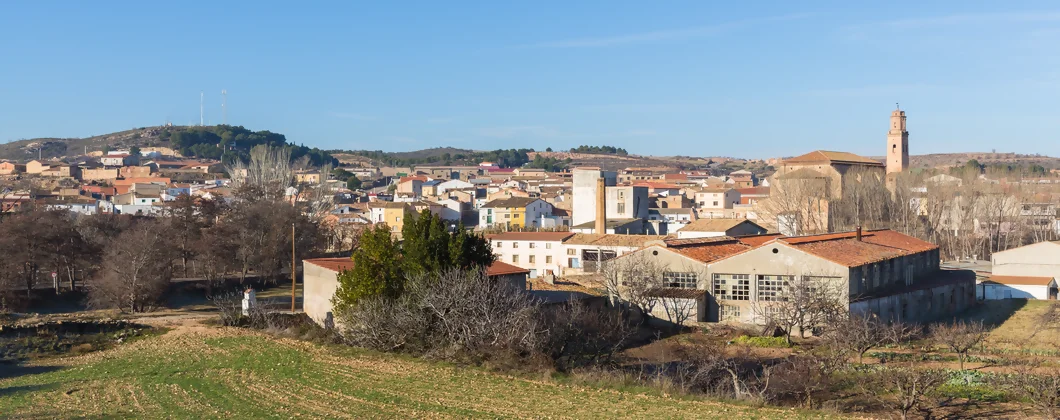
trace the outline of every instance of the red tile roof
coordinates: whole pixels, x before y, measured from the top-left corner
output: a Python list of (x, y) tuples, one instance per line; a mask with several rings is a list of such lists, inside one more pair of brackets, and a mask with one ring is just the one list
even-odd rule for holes
[(854, 267), (921, 252), (935, 250), (938, 246), (892, 230), (875, 230), (862, 233), (862, 241), (856, 240), (857, 232), (832, 233), (828, 234), (778, 238), (777, 241), (789, 244), (798, 249), (828, 260), (850, 267)]
[(876, 160), (860, 156), (852, 153), (831, 151), (818, 150), (799, 156), (784, 160), (782, 163), (829, 163), (833, 162), (842, 163), (854, 163), (870, 165), (884, 166), (881, 162)]
[(640, 186), (647, 187), (653, 189), (680, 189), (681, 187), (677, 185), (668, 183), (650, 182), (638, 182), (631, 184), (634, 186)]
[(708, 263), (722, 259), (750, 249), (752, 248), (735, 240), (730, 241), (689, 246), (673, 247), (671, 249), (683, 255), (701, 262)]
[(886, 260), (909, 254), (902, 250), (875, 244), (850, 238), (837, 240), (828, 240), (812, 242), (802, 242), (793, 246), (798, 249), (827, 260), (849, 267), (854, 267)]
[(990, 282), (1007, 285), (1025, 285), (1046, 286), (1050, 284), (1054, 279), (1051, 277), (1016, 276), (991, 275), (988, 281)]
[(737, 191), (742, 195), (763, 195), (768, 196), (770, 193), (770, 187), (749, 187), (745, 188), (738, 188)]
[(496, 261), (487, 268), (486, 273), (489, 277), (497, 276), (515, 274), (529, 274), (529, 270), (499, 261)]
[(742, 236), (736, 237), (740, 242), (748, 245), (756, 247), (775, 239), (783, 237), (781, 234), (768, 234), (764, 235), (758, 235)]
[(937, 249), (938, 245), (907, 235), (891, 230), (882, 229), (880, 230), (872, 230), (870, 236), (863, 236), (864, 241), (880, 245), (898, 248), (910, 252), (924, 252)]
[(339, 272), (353, 268), (353, 263), (352, 259), (347, 257), (348, 258), (320, 258), (303, 260), (304, 263), (312, 264), (335, 272)]
[(519, 241), (562, 241), (574, 235), (574, 233), (568, 232), (507, 232), (505, 233), (487, 235), (487, 239), (492, 240)]

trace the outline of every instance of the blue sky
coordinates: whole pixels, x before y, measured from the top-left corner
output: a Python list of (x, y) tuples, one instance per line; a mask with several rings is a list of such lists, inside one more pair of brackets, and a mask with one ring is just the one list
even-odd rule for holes
[(912, 153), (998, 150), (1060, 156), (1060, 2), (900, 2), (615, 2), (234, 2), (0, 2), (0, 142), (35, 137), (87, 136), (147, 125), (198, 123), (200, 90), (206, 92), (206, 123), (221, 123), (220, 90), (228, 89), (228, 123), (283, 133), (296, 142), (323, 148), (405, 150), (442, 146), (482, 149), (610, 144), (641, 154), (758, 157), (793, 155), (816, 149), (844, 150), (866, 155), (883, 154), (889, 113), (898, 101), (908, 111)]

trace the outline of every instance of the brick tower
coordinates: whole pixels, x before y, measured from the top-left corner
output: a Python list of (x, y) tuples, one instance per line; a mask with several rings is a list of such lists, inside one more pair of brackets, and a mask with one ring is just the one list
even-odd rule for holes
[(906, 113), (898, 108), (891, 113), (890, 122), (890, 128), (887, 135), (886, 171), (888, 174), (901, 172), (907, 170), (909, 165), (908, 133), (906, 125)]

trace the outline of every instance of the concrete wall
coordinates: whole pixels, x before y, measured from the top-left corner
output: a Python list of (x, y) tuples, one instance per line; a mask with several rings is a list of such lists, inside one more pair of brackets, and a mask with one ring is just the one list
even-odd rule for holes
[(617, 179), (617, 173), (595, 169), (575, 169), (572, 176), (573, 186), (572, 226), (592, 221), (596, 219), (596, 180), (601, 177), (605, 177), (605, 185), (610, 186), (615, 186)]
[(118, 169), (113, 168), (111, 169), (86, 169), (82, 170), (82, 179), (86, 181), (99, 180), (113, 180), (117, 178), (119, 174)]
[(622, 186), (606, 187), (606, 218), (611, 219), (640, 218), (648, 219), (648, 211), (650, 202), (648, 198), (648, 191), (647, 187)]
[[(546, 270), (552, 270), (556, 275), (560, 275), (567, 262), (564, 247), (560, 241), (531, 241), (491, 240), (491, 246), (499, 261), (532, 271), (530, 277), (542, 276)], [(533, 256), (533, 262), (531, 262), (531, 256)]]
[(784, 244), (776, 243), (771, 245), (757, 248), (708, 265), (708, 270), (711, 277), (711, 287), (706, 290), (713, 295), (713, 278), (720, 275), (733, 274), (747, 274), (750, 281), (749, 300), (736, 300), (718, 299), (714, 301), (708, 311), (708, 321), (718, 321), (719, 305), (727, 305), (739, 308), (740, 315), (738, 321), (748, 323), (756, 323), (753, 304), (759, 294), (758, 275), (779, 276), (800, 276), (804, 275), (833, 278), (839, 289), (849, 282), (849, 268), (809, 254)]
[(1048, 286), (1016, 285), (1008, 285), (983, 282), (977, 286), (977, 299), (984, 300), (996, 300), (1012, 298), (1025, 299), (1039, 299), (1043, 300), (1048, 299)]
[(338, 288), (337, 272), (309, 263), (303, 265), (303, 305), (304, 311), (309, 317), (322, 326), (326, 325), (329, 318), (333, 318), (333, 307), (331, 300)]
[(854, 302), (850, 304), (850, 312), (855, 313), (872, 313), (884, 320), (907, 322), (921, 322), (944, 319), (966, 309), (975, 303), (975, 293), (974, 274), (968, 278), (955, 283), (942, 285), (931, 288), (915, 290), (905, 293)]
[(994, 253), (992, 257), (992, 275), (1028, 276), (1060, 278), (1060, 244), (1053, 242), (1041, 242), (1039, 243)]

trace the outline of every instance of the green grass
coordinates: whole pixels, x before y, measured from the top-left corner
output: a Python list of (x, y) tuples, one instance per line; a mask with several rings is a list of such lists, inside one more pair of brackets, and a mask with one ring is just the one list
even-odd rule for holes
[(326, 347), (299, 341), (278, 339), (242, 330), (198, 327), (180, 329), (113, 349), (77, 357), (42, 361), (37, 372), (0, 380), (0, 416), (41, 418), (102, 417), (195, 418), (308, 418), (449, 417), (459, 418), (538, 417), (592, 418), (817, 418), (826, 416), (788, 409), (760, 408), (693, 399), (560, 384), (547, 379), (535, 380), (498, 375), (483, 370), (426, 362), (405, 357), (373, 354), (348, 348)]
[(753, 337), (744, 335), (736, 338), (732, 343), (754, 347), (769, 348), (786, 348), (790, 347), (785, 337)]

